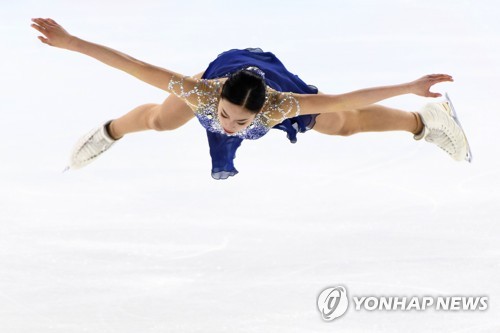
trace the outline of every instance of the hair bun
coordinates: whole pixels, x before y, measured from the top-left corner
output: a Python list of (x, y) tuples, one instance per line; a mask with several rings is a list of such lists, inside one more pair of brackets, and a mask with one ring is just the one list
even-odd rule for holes
[(260, 76), (261, 78), (265, 79), (265, 74), (262, 70), (255, 66), (250, 66), (246, 68), (245, 69), (245, 70), (256, 74)]

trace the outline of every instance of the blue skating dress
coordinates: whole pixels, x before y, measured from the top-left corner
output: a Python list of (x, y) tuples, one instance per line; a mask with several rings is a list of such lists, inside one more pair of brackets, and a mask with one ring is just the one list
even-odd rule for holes
[[(297, 76), (288, 71), (280, 60), (272, 52), (264, 52), (259, 48), (250, 48), (248, 49), (233, 49), (219, 54), (217, 58), (209, 64), (202, 78), (207, 80), (227, 77), (236, 71), (250, 67), (256, 67), (264, 72), (266, 84), (273, 89), (279, 92), (289, 92), (305, 94), (318, 94), (318, 89), (314, 86), (308, 85)], [(238, 173), (233, 163), (236, 151), (244, 139), (254, 140), (260, 138), (269, 131), (270, 127), (265, 126), (265, 122), (257, 116), (255, 121), (244, 130), (232, 135), (227, 135), (221, 128), (219, 123), (215, 120), (214, 109), (206, 112), (196, 112), (196, 117), (206, 130), (212, 159), (212, 169), (211, 174), (214, 179), (225, 179)], [(301, 115), (285, 119), (272, 127), (286, 132), (291, 143), (297, 142), (297, 132), (303, 133), (313, 128), (317, 114)]]

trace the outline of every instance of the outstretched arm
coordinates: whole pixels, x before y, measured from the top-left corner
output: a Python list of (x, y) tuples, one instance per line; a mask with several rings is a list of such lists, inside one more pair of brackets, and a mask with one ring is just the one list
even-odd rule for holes
[(328, 113), (332, 112), (352, 110), (370, 105), (386, 99), (400, 95), (413, 93), (420, 96), (429, 97), (440, 97), (442, 94), (430, 92), (430, 87), (440, 82), (453, 81), (452, 76), (445, 74), (434, 74), (428, 75), (411, 82), (397, 85), (369, 88), (338, 95), (321, 94), (315, 95), (305, 95), (293, 94), (300, 104), (300, 114)]
[(40, 41), (48, 45), (81, 53), (96, 59), (110, 66), (123, 71), (149, 84), (169, 92), (176, 93), (169, 84), (172, 79), (179, 81), (183, 80), (183, 84), (189, 89), (195, 86), (197, 80), (190, 78), (183, 79), (182, 75), (169, 70), (152, 65), (136, 59), (123, 53), (105, 46), (100, 45), (86, 41), (70, 34), (61, 26), (52, 19), (44, 19), (39, 18), (31, 20), (34, 22), (31, 26), (44, 35), (38, 37)]

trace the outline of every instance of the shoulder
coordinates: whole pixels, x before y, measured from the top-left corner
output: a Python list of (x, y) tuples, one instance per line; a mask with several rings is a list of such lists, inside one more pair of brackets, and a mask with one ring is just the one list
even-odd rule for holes
[[(169, 82), (169, 90), (177, 95), (190, 94), (196, 93), (199, 89), (206, 90), (220, 90), (222, 87), (222, 80), (218, 79), (205, 79), (199, 78), (196, 76), (173, 76)], [(183, 97), (182, 95), (177, 97)]]
[(181, 76), (175, 77), (175, 76), (170, 80), (168, 88), (170, 92), (184, 101), (193, 111), (197, 112), (201, 109), (205, 108), (209, 105), (218, 103), (222, 91), (223, 81), (219, 79), (210, 80), (187, 76)]
[(223, 81), (218, 79), (197, 79), (194, 86), (194, 91), (197, 96), (208, 96), (219, 99), (222, 92)]
[(282, 122), (286, 119), (298, 116), (300, 113), (300, 105), (298, 99), (295, 97), (298, 95), (290, 92), (281, 92), (273, 89), (267, 86), (266, 97), (266, 101), (261, 112), (265, 123), (267, 127), (272, 127)]

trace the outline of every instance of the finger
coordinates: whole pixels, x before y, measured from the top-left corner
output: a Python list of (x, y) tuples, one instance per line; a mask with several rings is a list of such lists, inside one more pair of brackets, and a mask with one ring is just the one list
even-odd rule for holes
[(48, 39), (41, 36), (38, 36), (38, 38), (42, 43), (49, 44), (49, 43)]
[(39, 25), (44, 28), (47, 28), (48, 26), (47, 21), (46, 23), (43, 19), (37, 18), (32, 20)]
[(52, 22), (52, 20), (48, 18), (46, 18), (45, 20), (44, 18), (44, 22), (49, 26), (53, 26), (52, 27), (56, 25)]
[(41, 33), (45, 35), (46, 31), (44, 28), (38, 25), (34, 24), (33, 24), (30, 26), (37, 30)]
[(453, 77), (451, 75), (445, 74), (440, 74), (436, 76), (438, 77), (436, 78), (443, 79), (451, 79), (452, 81)]
[(452, 82), (454, 81), (452, 77), (448, 76), (443, 76), (439, 77), (432, 79), (433, 84), (435, 84), (441, 82)]
[(429, 77), (431, 79), (435, 79), (448, 78), (452, 78), (452, 76), (447, 74), (431, 74), (426, 77)]
[(32, 19), (32, 21), (36, 23), (39, 27), (44, 28), (44, 26), (42, 22), (38, 19)]
[(438, 74), (434, 75), (434, 78), (452, 78), (452, 76), (447, 74)]
[(439, 93), (434, 93), (429, 91), (427, 95), (427, 97), (438, 98), (436, 97), (440, 97), (443, 95)]
[(47, 19), (50, 23), (56, 26), (58, 25), (58, 23), (52, 19), (48, 18), (50, 19)]

